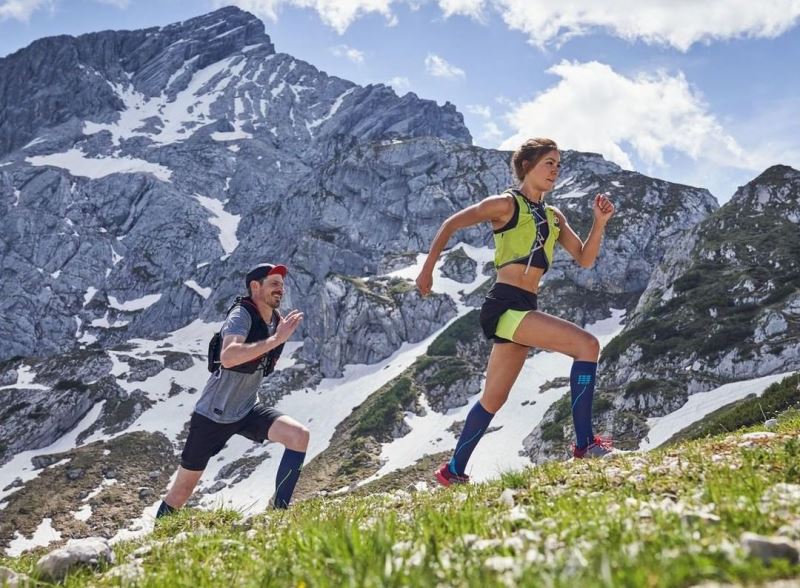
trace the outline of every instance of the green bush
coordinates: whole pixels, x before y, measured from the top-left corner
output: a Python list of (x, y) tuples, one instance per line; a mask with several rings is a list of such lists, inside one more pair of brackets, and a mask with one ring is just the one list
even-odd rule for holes
[(565, 439), (562, 426), (557, 422), (550, 422), (542, 426), (542, 439), (545, 441), (549, 441), (553, 442), (562, 441)]
[(457, 348), (456, 344), (460, 341), (468, 341), (480, 335), (478, 319), (479, 310), (475, 309), (455, 321), (442, 333), (432, 342), (426, 353), (431, 356), (453, 356), (457, 354)]
[(378, 438), (383, 438), (397, 421), (401, 418), (405, 408), (413, 403), (416, 397), (410, 377), (405, 376), (400, 378), (384, 392), (378, 392), (371, 400), (370, 404), (365, 407), (365, 413), (363, 417), (353, 429), (353, 436), (372, 436)]

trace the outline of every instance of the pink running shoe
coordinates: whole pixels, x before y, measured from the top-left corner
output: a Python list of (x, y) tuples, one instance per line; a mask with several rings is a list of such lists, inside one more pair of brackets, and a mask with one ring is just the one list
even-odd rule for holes
[(614, 454), (619, 453), (619, 451), (613, 448), (613, 443), (612, 439), (599, 436), (595, 436), (593, 442), (585, 448), (579, 448), (573, 445), (573, 457), (578, 459), (587, 458), (605, 458), (610, 457)]
[(459, 475), (451, 473), (448, 463), (444, 462), (434, 473), (435, 479), (443, 486), (447, 487), (453, 484), (464, 484), (469, 483), (470, 478), (466, 475)]

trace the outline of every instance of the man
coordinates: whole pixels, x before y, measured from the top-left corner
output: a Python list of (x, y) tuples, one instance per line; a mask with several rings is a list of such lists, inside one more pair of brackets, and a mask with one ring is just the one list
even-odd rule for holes
[(182, 507), (191, 495), (211, 457), (219, 453), (235, 433), (260, 443), (268, 440), (285, 445), (285, 450), (278, 468), (273, 506), (277, 508), (287, 508), (299, 476), (310, 437), (308, 429), (294, 419), (260, 403), (257, 394), (262, 378), (272, 372), (285, 342), (289, 339), (304, 318), (301, 312), (293, 310), (283, 317), (277, 312), (284, 292), (284, 279), (288, 270), (284, 265), (261, 264), (246, 275), (247, 297), (238, 300), (229, 313), (220, 332), (219, 367), (210, 377), (191, 417), (189, 433), (181, 457), (181, 464), (174, 483), (157, 511), (157, 519)]

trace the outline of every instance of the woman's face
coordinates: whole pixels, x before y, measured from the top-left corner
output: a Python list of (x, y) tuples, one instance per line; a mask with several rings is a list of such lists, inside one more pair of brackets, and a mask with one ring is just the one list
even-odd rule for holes
[(524, 182), (534, 189), (538, 191), (544, 192), (552, 190), (556, 182), (560, 168), (560, 155), (558, 151), (554, 149), (544, 155), (530, 171), (526, 174)]

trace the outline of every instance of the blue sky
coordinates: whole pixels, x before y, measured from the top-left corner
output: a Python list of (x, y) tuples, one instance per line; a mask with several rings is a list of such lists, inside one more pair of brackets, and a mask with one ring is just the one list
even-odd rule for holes
[(535, 0), (39, 0), (0, 0), (0, 55), (7, 55), (43, 36), (163, 25), (196, 16), (227, 4), (235, 4), (260, 16), (278, 51), (289, 53), (323, 70), (361, 84), (390, 83), (400, 95), (408, 91), (443, 104), (449, 100), (461, 111), (477, 145), (510, 149), (529, 136), (551, 136), (563, 147), (599, 152), (624, 167), (672, 181), (709, 188), (721, 203), (727, 201), (736, 189), (769, 166), (780, 162), (800, 169), (800, 7), (796, 0), (705, 0), (654, 0), (632, 3), (627, 0), (541, 2)]

